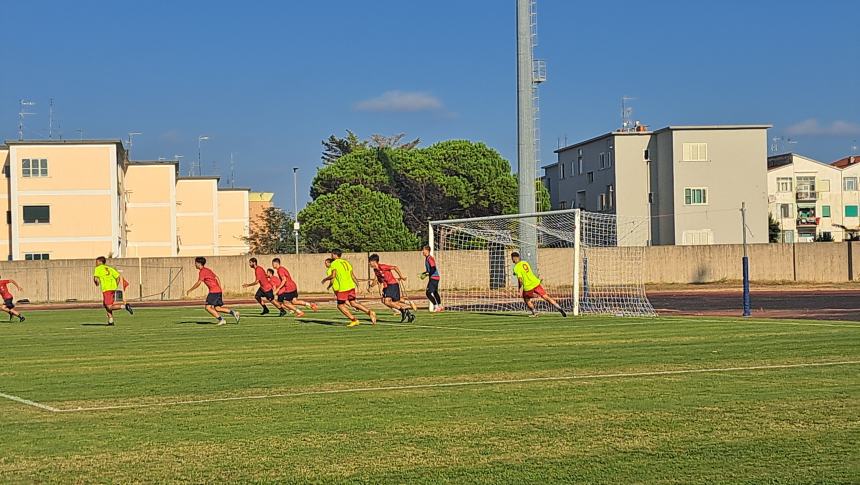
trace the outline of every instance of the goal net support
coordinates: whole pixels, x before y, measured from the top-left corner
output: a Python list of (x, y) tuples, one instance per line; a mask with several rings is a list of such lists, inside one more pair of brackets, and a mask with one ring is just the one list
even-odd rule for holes
[[(644, 248), (648, 241), (648, 219), (587, 212), (578, 209), (429, 222), (430, 246), (441, 274), (440, 291), (445, 309), (460, 311), (527, 311), (513, 271), (510, 253), (517, 250), (542, 281), (542, 286), (565, 310), (574, 314), (605, 314), (629, 316), (654, 316), (655, 312), (645, 293), (643, 273)], [(537, 246), (523, 242), (519, 234), (537, 234)], [(532, 300), (540, 311), (555, 311), (540, 298)]]

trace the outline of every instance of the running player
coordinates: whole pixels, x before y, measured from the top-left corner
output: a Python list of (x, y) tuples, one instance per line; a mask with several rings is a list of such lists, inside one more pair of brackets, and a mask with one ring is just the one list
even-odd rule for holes
[(295, 306), (302, 305), (310, 309), (315, 312), (319, 310), (317, 304), (298, 299), (298, 289), (296, 284), (286, 267), (281, 264), (280, 258), (273, 258), (272, 263), (273, 267), (277, 273), (280, 284), (275, 286), (274, 291), (277, 296), (278, 302), (295, 312), (297, 316), (301, 317), (305, 314)]
[(264, 268), (258, 265), (257, 259), (253, 257), (249, 259), (249, 266), (255, 271), (255, 280), (249, 283), (243, 284), (243, 287), (251, 287), (255, 285), (260, 285), (255, 295), (255, 300), (261, 305), (262, 309), (261, 315), (265, 315), (270, 312), (263, 299), (280, 310), (283, 310), (283, 306), (275, 300), (272, 285)]
[(12, 285), (15, 286), (18, 292), (24, 291), (14, 279), (2, 279), (0, 282), (0, 296), (3, 300), (2, 306), (0, 306), (0, 310), (10, 315), (10, 321), (13, 316), (18, 317), (19, 322), (25, 322), (25, 317), (14, 309), (15, 308), (13, 295), (11, 293), (8, 289), (8, 285)]
[(322, 285), (330, 281), (336, 296), (337, 306), (340, 312), (350, 320), (348, 327), (353, 327), (361, 324), (350, 311), (349, 306), (365, 313), (369, 316), (372, 324), (376, 324), (377, 319), (376, 313), (356, 301), (356, 295), (357, 281), (354, 275), (352, 266), (349, 262), (341, 258), (343, 252), (338, 249), (331, 250), (332, 261), (326, 276), (322, 281)]
[(234, 317), (238, 325), (240, 318), (239, 312), (224, 306), (222, 285), (217, 275), (210, 269), (205, 267), (207, 260), (203, 257), (197, 257), (195, 260), (195, 268), (199, 270), (199, 276), (197, 281), (185, 294), (189, 295), (203, 283), (207, 288), (208, 292), (205, 302), (205, 310), (211, 315), (217, 319), (217, 326), (224, 326), (226, 322), (221, 314), (229, 314)]
[[(395, 310), (399, 311), (402, 323), (408, 319), (409, 323), (413, 322), (415, 317), (409, 310), (409, 306), (401, 302), (401, 290), (399, 282), (405, 279), (397, 266), (380, 263), (380, 257), (376, 254), (369, 255), (369, 263), (375, 274), (376, 278), (370, 280), (369, 286), (372, 287), (378, 284), (382, 286), (382, 300), (384, 305)], [(397, 274), (396, 279), (393, 273)]]
[(124, 309), (133, 315), (133, 309), (129, 303), (124, 304), (115, 302), (115, 296), (120, 282), (124, 280), (117, 270), (107, 265), (105, 257), (101, 256), (95, 259), (96, 265), (93, 275), (93, 281), (96, 286), (99, 286), (103, 295), (103, 305), (106, 311), (108, 318), (108, 326), (114, 326), (113, 310)]
[(519, 252), (512, 252), (511, 256), (514, 266), (513, 271), (518, 280), (518, 288), (522, 288), (522, 296), (531, 313), (531, 317), (536, 317), (537, 313), (534, 305), (531, 300), (537, 296), (543, 299), (559, 311), (564, 318), (568, 315), (555, 300), (547, 294), (541, 284), (541, 281), (535, 273), (531, 271), (529, 263), (522, 261)]
[(431, 304), (433, 312), (440, 312), (445, 309), (441, 304), (441, 297), (439, 293), (439, 289), (440, 275), (434, 258), (431, 254), (431, 250), (430, 246), (424, 246), (422, 253), (425, 258), (425, 272), (421, 274), (422, 279), (429, 277), (426, 291), (426, 295)]

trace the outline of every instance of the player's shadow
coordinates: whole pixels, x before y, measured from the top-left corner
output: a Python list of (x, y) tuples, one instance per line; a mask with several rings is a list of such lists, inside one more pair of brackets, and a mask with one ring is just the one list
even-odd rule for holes
[(217, 323), (218, 322), (208, 321), (179, 321), (181, 322), (177, 322), (177, 324), (188, 324), (207, 325), (216, 325)]
[(302, 318), (302, 319), (295, 320), (299, 323), (308, 323), (329, 326), (344, 326), (335, 322), (326, 320), (312, 319)]
[(81, 326), (112, 326), (105, 323), (81, 323)]

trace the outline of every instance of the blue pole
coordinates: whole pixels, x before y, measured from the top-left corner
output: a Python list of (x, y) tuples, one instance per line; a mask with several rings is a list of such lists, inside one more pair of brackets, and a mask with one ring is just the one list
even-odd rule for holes
[(747, 317), (751, 316), (751, 304), (750, 289), (749, 266), (749, 259), (747, 255), (742, 258), (743, 266), (743, 316)]

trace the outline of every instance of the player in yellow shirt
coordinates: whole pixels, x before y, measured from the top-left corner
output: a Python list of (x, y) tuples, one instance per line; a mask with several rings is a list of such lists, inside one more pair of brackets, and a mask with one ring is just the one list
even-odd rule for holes
[(107, 313), (108, 319), (108, 326), (114, 326), (113, 310), (124, 309), (133, 315), (133, 308), (128, 304), (116, 303), (115, 299), (119, 286), (120, 282), (125, 283), (124, 279), (116, 269), (106, 265), (106, 258), (101, 256), (96, 259), (96, 265), (93, 275), (93, 281), (95, 285), (100, 287), (103, 297), (103, 305)]
[(529, 263), (522, 261), (519, 252), (512, 252), (511, 256), (514, 266), (513, 271), (518, 280), (518, 288), (522, 288), (522, 296), (526, 304), (531, 312), (531, 316), (538, 316), (535, 307), (531, 300), (537, 296), (541, 298), (554, 307), (560, 312), (563, 317), (568, 316), (562, 308), (554, 299), (547, 294), (541, 284), (541, 280), (531, 269)]
[(375, 312), (356, 301), (356, 295), (357, 281), (354, 275), (352, 266), (349, 262), (341, 258), (342, 251), (334, 248), (331, 252), (332, 260), (331, 264), (327, 271), (327, 277), (322, 280), (322, 284), (330, 282), (336, 296), (338, 310), (351, 321), (347, 327), (353, 327), (361, 324), (350, 311), (350, 307), (366, 313), (370, 318), (372, 324), (376, 324), (377, 318)]

